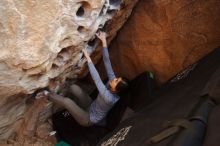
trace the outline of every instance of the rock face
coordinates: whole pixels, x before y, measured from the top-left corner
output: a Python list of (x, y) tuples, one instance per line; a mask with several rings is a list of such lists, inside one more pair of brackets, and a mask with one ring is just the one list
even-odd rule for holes
[[(57, 85), (61, 83), (68, 75), (76, 79), (81, 71), (85, 61), (82, 55), (81, 51), (84, 47), (93, 54), (94, 48), (100, 44), (95, 38), (95, 34), (99, 28), (105, 27), (105, 24), (108, 23), (109, 41), (115, 36), (117, 31), (127, 19), (131, 12), (137, 0), (49, 0), (45, 1), (33, 0), (30, 1), (24, 0), (15, 1), (11, 0), (2, 0), (0, 3), (0, 86), (0, 141), (10, 137), (23, 139), (16, 135), (15, 131), (22, 135), (34, 135), (33, 131), (37, 129), (34, 125), (36, 125), (38, 117), (42, 111), (48, 111), (44, 108), (49, 106), (48, 105), (43, 108), (34, 103), (28, 104), (26, 100), (30, 98), (24, 95), (32, 93), (38, 89), (48, 86), (52, 89), (56, 90)], [(94, 63), (101, 57), (97, 50)], [(36, 113), (32, 115), (31, 108)], [(46, 120), (41, 118), (41, 122)], [(43, 117), (49, 117), (44, 114)], [(32, 108), (36, 106), (36, 109)]]
[[(73, 78), (77, 78), (84, 75), (86, 68), (83, 66), (85, 62), (81, 52), (82, 48), (87, 48), (92, 55), (94, 63), (101, 59), (99, 41), (95, 38), (95, 34), (98, 28), (106, 27), (109, 34), (108, 41), (110, 42), (114, 37), (119, 29), (129, 16), (137, 0), (49, 0), (45, 1), (33, 0), (21, 0), (17, 1), (9, 0), (0, 0), (0, 47), (1, 51), (0, 56), (0, 145), (4, 145), (3, 140), (8, 140), (7, 145), (51, 145), (53, 144), (45, 141), (49, 130), (51, 130), (50, 123), (47, 119), (52, 113), (51, 108), (51, 104), (46, 101), (33, 101), (27, 94), (33, 93), (37, 89), (48, 86), (52, 89), (57, 89), (56, 87), (68, 76)], [(162, 83), (168, 80), (171, 76), (211, 51), (211, 50), (220, 45), (220, 6), (220, 0), (140, 0), (127, 24), (122, 28), (110, 49), (110, 54), (114, 70), (120, 75), (132, 78), (143, 71), (148, 70), (156, 73), (158, 81)], [(97, 50), (93, 49), (98, 46)]]
[(133, 78), (140, 73), (147, 70), (155, 73), (158, 81), (162, 83), (166, 81), (182, 69), (191, 64), (211, 51), (220, 45), (220, 1), (218, 0), (165, 0), (140, 0), (133, 11), (130, 18), (119, 32), (116, 38), (111, 45), (110, 52), (113, 67), (118, 74), (126, 77)]
[(0, 47), (1, 51), (0, 58), (0, 96), (5, 97), (19, 93), (30, 93), (39, 88), (47, 86), (50, 80), (56, 77), (66, 69), (71, 66), (77, 65), (82, 56), (81, 50), (86, 47), (87, 43), (93, 38), (98, 28), (103, 26), (106, 22), (112, 18), (114, 12), (116, 13), (120, 7), (121, 1), (114, 1), (96, 0), (90, 1), (68, 0), (61, 0), (55, 1), (51, 0), (47, 1), (36, 1), (34, 0), (30, 1), (24, 0), (18, 1), (4, 0), (0, 2), (0, 36), (1, 40)]

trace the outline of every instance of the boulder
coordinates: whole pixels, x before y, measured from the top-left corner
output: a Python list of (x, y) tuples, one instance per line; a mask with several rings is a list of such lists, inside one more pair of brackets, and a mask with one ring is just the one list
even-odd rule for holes
[(133, 11), (131, 16), (129, 19), (120, 31), (110, 47), (110, 54), (114, 70), (116, 71), (118, 75), (127, 77), (131, 79), (133, 78), (142, 72), (147, 70), (156, 74), (156, 77), (159, 83), (164, 83), (178, 72), (207, 54), (220, 45), (220, 28), (219, 30), (220, 22), (220, 0), (174, 0), (140, 0)]
[(36, 141), (37, 134), (35, 133), (38, 128), (39, 124), (44, 124), (51, 113), (51, 108), (50, 104), (39, 104), (35, 103), (30, 95), (37, 90), (49, 86), (50, 89), (57, 90), (60, 84), (64, 83), (66, 77), (75, 78), (85, 76), (86, 71), (83, 71), (85, 60), (81, 51), (84, 47), (91, 53), (95, 52), (94, 63), (100, 58), (100, 50), (95, 50), (96, 46), (100, 46), (100, 42), (96, 39), (95, 34), (99, 28), (107, 27), (106, 24), (114, 26), (109, 31), (108, 42), (116, 35), (117, 30), (122, 26), (130, 14), (137, 0), (49, 0), (45, 1), (33, 0), (29, 1), (25, 0), (14, 1), (10, 0), (2, 0), (0, 3), (0, 90), (0, 145), (3, 145), (2, 141), (12, 139), (8, 144), (16, 145), (16, 140), (22, 145), (29, 145)]
[[(164, 83), (179, 71), (201, 58), (220, 45), (220, 31), (217, 26), (220, 26), (220, 4), (219, 0), (202, 0), (198, 1), (194, 0), (140, 0), (135, 7), (131, 16), (125, 25), (121, 27), (130, 15), (133, 8), (138, 0), (66, 0), (52, 1), (22, 0), (18, 1), (2, 0), (0, 3), (0, 47), (1, 51), (0, 56), (0, 145), (52, 145), (55, 139), (51, 138), (47, 139), (46, 135), (51, 131), (50, 123), (48, 119), (53, 112), (51, 103), (44, 100), (40, 101), (36, 101), (29, 95), (38, 89), (49, 86), (50, 89), (57, 90), (67, 77), (77, 79), (85, 76), (87, 72), (85, 65), (85, 59), (82, 54), (81, 49), (86, 48), (90, 53), (95, 64), (101, 59), (101, 46), (95, 34), (99, 28), (105, 28), (109, 34), (108, 39), (108, 44), (116, 36), (116, 32), (121, 28), (116, 38), (112, 42), (110, 46), (110, 55), (113, 67), (117, 75), (127, 77), (131, 79), (146, 70), (151, 71), (156, 74), (156, 78), (159, 83)], [(99, 62), (98, 67), (102, 76), (104, 73), (103, 65)]]

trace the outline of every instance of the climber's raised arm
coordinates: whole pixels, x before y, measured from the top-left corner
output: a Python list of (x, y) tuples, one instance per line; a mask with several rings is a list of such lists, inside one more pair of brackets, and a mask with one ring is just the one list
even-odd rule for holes
[(82, 50), (87, 60), (89, 70), (93, 80), (94, 80), (96, 86), (100, 94), (104, 94), (105, 90), (107, 90), (105, 85), (103, 83), (93, 63), (86, 49), (84, 49)]
[(104, 63), (108, 78), (110, 79), (108, 80), (111, 80), (115, 78), (115, 75), (113, 70), (111, 64), (109, 57), (109, 53), (108, 51), (106, 37), (106, 33), (101, 31), (99, 31), (99, 34), (98, 32), (97, 36), (102, 42), (103, 48), (102, 52), (103, 56), (103, 59)]

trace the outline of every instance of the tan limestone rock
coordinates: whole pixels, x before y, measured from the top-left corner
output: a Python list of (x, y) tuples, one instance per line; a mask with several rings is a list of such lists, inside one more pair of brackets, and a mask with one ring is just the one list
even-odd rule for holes
[[(100, 50), (94, 50), (95, 46), (100, 46), (100, 42), (95, 39), (95, 34), (99, 28), (103, 28), (107, 22), (109, 26), (114, 26), (109, 30), (110, 35), (108, 39), (110, 41), (129, 16), (137, 0), (49, 0), (45, 1), (33, 0), (2, 0), (0, 3), (0, 145), (3, 145), (2, 141), (7, 139), (6, 143), (14, 145), (26, 145), (39, 143), (43, 144), (42, 135), (36, 135), (42, 133), (47, 133), (46, 130), (42, 131), (39, 124), (46, 120), (52, 114), (50, 106), (42, 107), (43, 103), (39, 104), (37, 101), (29, 103), (30, 97), (26, 94), (31, 94), (38, 89), (49, 86), (52, 90), (57, 90), (59, 85), (64, 81), (67, 76), (74, 78), (78, 78), (80, 73), (82, 76), (86, 74), (85, 67), (85, 60), (82, 56), (81, 49), (86, 48), (91, 53), (93, 53), (95, 63), (101, 57)], [(90, 43), (94, 38), (96, 43)]]

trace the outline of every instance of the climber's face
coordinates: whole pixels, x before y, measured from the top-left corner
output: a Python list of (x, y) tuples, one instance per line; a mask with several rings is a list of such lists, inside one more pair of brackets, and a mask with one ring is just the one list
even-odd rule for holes
[(111, 80), (109, 84), (110, 86), (111, 91), (113, 92), (117, 92), (116, 89), (116, 87), (121, 80), (122, 82), (122, 78), (120, 76), (119, 78), (115, 78)]

